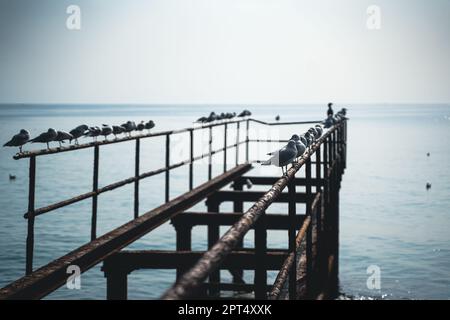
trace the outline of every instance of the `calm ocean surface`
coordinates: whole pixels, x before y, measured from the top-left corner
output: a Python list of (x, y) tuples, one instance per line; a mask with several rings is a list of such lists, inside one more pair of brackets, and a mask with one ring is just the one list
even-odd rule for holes
[[(340, 285), (343, 296), (358, 299), (450, 299), (450, 105), (350, 105), (348, 129), (348, 161), (340, 195), (341, 228), (340, 241)], [(172, 106), (4, 105), (0, 107), (0, 135), (2, 144), (22, 128), (28, 129), (33, 136), (51, 127), (68, 131), (81, 123), (91, 125), (120, 124), (128, 120), (136, 121), (153, 119), (158, 126), (153, 131), (189, 127), (195, 119), (213, 110), (217, 112), (250, 109), (256, 119), (271, 120), (278, 114), (286, 121), (323, 119), (326, 107), (314, 105), (290, 106)], [(22, 217), (27, 208), (28, 160), (12, 160), (17, 148), (0, 148), (0, 287), (24, 275), (25, 258), (26, 220)], [(92, 188), (93, 149), (37, 158), (37, 176), (36, 207), (44, 206), (88, 191)], [(41, 266), (89, 241), (90, 233), (91, 201), (87, 200), (36, 218), (35, 267)], [(99, 196), (98, 236), (129, 221), (133, 214), (133, 184)], [(134, 175), (134, 142), (100, 147), (100, 187)], [(129, 299), (156, 299), (173, 283), (175, 271), (141, 270), (129, 275)], [(98, 265), (81, 276), (81, 290), (71, 290), (63, 287), (51, 294), (48, 299), (105, 299), (105, 279)], [(171, 224), (167, 223), (130, 246), (130, 249), (175, 249), (175, 233)], [(163, 174), (141, 181), (140, 207), (141, 214), (164, 202)], [(164, 138), (143, 140), (141, 155), (141, 172), (164, 167)], [(304, 132), (308, 127), (281, 127), (270, 132), (265, 127), (256, 125), (250, 135), (259, 137), (290, 138), (291, 134)], [(187, 167), (182, 167), (171, 172), (171, 198), (188, 190)], [(187, 159), (186, 136), (181, 135), (172, 141), (172, 163)], [(367, 286), (367, 268), (374, 265), (381, 269), (381, 290), (370, 290)], [(193, 250), (206, 249), (206, 229), (198, 227), (193, 229)], [(271, 232), (268, 241), (270, 247), (286, 248), (287, 232)], [(277, 147), (273, 145), (251, 146), (251, 159), (261, 159), (265, 153)], [(206, 181), (208, 172), (204, 163), (197, 163), (194, 168), (196, 185)], [(260, 168), (257, 164), (251, 174), (280, 174), (276, 168)], [(216, 164), (213, 175), (219, 174), (222, 167), (220, 153), (214, 160)], [(199, 139), (195, 147), (195, 155), (208, 148)], [(222, 145), (221, 132), (216, 131), (214, 149)], [(285, 212), (288, 206), (276, 205), (269, 212)], [(249, 233), (245, 240), (246, 246), (252, 246), (253, 234)], [(433, 185), (429, 192), (424, 188), (428, 181)], [(17, 176), (17, 180), (9, 181), (9, 173)], [(204, 204), (199, 204), (193, 209), (204, 210)], [(269, 279), (272, 283), (276, 274), (271, 272)], [(235, 138), (231, 132), (229, 137), (230, 145)], [(230, 167), (235, 156), (230, 152)], [(246, 272), (247, 279), (252, 279), (252, 273)], [(222, 277), (229, 279), (229, 275), (224, 272)], [(33, 149), (42, 148), (34, 144)], [(223, 211), (232, 210), (224, 206)]]

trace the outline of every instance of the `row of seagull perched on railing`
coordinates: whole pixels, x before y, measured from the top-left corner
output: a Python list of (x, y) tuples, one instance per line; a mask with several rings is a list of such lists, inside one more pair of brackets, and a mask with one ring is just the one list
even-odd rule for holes
[(231, 120), (235, 118), (236, 117), (241, 118), (250, 117), (252, 113), (248, 110), (243, 110), (242, 112), (237, 115), (235, 112), (229, 113), (231, 112), (216, 114), (215, 112), (211, 112), (207, 117), (203, 116), (196, 120), (194, 123), (202, 123), (200, 124), (211, 123), (217, 121), (222, 121)]
[(76, 146), (78, 143), (78, 139), (82, 137), (92, 137), (95, 142), (99, 136), (103, 136), (106, 141), (108, 136), (113, 135), (117, 139), (119, 135), (124, 134), (131, 137), (133, 131), (141, 132), (145, 130), (151, 131), (150, 130), (155, 127), (154, 121), (150, 120), (147, 122), (142, 121), (137, 124), (133, 121), (129, 121), (119, 126), (115, 125), (111, 126), (103, 124), (102, 127), (96, 126), (90, 127), (85, 124), (78, 126), (69, 132), (62, 131), (58, 131), (50, 127), (46, 132), (41, 133), (36, 137), (30, 140), (30, 135), (28, 131), (22, 128), (19, 133), (13, 136), (11, 140), (4, 144), (3, 146), (14, 147), (19, 147), (19, 151), (22, 152), (22, 147), (27, 143), (45, 143), (48, 150), (50, 147), (50, 142), (58, 142), (61, 148), (63, 143), (68, 140), (70, 144), (73, 140)]
[(272, 156), (267, 160), (262, 161), (258, 160), (255, 162), (263, 165), (273, 165), (279, 167), (281, 167), (283, 175), (287, 175), (288, 165), (296, 163), (300, 159), (301, 159), (306, 151), (310, 152), (312, 147), (320, 138), (323, 134), (323, 128), (327, 129), (339, 122), (346, 119), (346, 109), (344, 108), (334, 115), (330, 114), (322, 123), (310, 128), (307, 132), (301, 135), (293, 134), (287, 144), (280, 149), (269, 153), (266, 155)]

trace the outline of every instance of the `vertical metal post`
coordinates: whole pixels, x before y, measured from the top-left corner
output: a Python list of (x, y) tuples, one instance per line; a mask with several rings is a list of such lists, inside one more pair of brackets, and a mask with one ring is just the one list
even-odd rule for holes
[(225, 123), (224, 128), (224, 146), (223, 150), (224, 154), (223, 172), (225, 173), (227, 170), (227, 131), (228, 125), (229, 124)]
[(29, 176), (29, 189), (28, 212), (27, 230), (26, 253), (26, 275), (31, 274), (33, 270), (33, 263), (34, 241), (34, 225), (35, 217), (34, 213), (35, 207), (35, 188), (36, 166), (36, 157), (32, 156), (30, 159)]
[(192, 190), (193, 188), (193, 170), (194, 148), (193, 133), (193, 129), (190, 129), (190, 154), (189, 173), (189, 190)]
[(237, 122), (237, 126), (236, 143), (236, 167), (239, 163), (239, 145), (240, 147), (239, 143), (240, 127), (240, 122)]
[(313, 247), (312, 238), (312, 231), (314, 223), (313, 214), (311, 207), (312, 203), (311, 198), (312, 191), (311, 193), (312, 186), (311, 179), (311, 158), (307, 159), (305, 168), (306, 192), (306, 216), (311, 216), (311, 222), (307, 230), (306, 237), (306, 271), (307, 295), (311, 298), (312, 290), (312, 279), (314, 275), (312, 271), (313, 262), (312, 245)]
[(212, 138), (213, 140), (212, 133), (212, 126), (210, 126), (209, 129), (209, 149), (208, 166), (208, 180), (211, 180), (212, 178)]
[[(193, 226), (189, 225), (182, 224), (175, 222), (174, 225), (176, 232), (176, 250), (179, 251), (191, 251), (191, 239), (192, 227)], [(177, 268), (177, 279), (178, 279), (185, 273), (186, 269), (187, 268), (179, 268), (181, 267)]]
[(140, 164), (140, 138), (136, 139), (135, 154), (135, 174), (134, 195), (134, 219), (138, 218), (139, 214), (139, 184)]
[[(233, 283), (237, 284), (238, 283), (242, 283), (242, 281), (244, 274), (244, 270), (242, 269), (233, 269)], [(241, 200), (234, 200), (233, 203), (233, 212), (236, 213), (243, 213), (243, 201)], [(243, 187), (242, 182), (238, 182), (239, 180), (233, 182), (233, 190), (236, 191), (242, 191)], [(236, 250), (243, 248), (243, 239), (241, 239), (236, 246)]]
[(165, 201), (166, 203), (169, 202), (170, 194), (170, 172), (169, 168), (170, 164), (170, 134), (167, 134), (166, 137), (166, 159), (165, 164), (166, 168), (165, 175)]
[(249, 125), (250, 121), (251, 120), (247, 119), (246, 124), (246, 162), (250, 161), (249, 160)]
[(99, 165), (99, 146), (95, 144), (94, 151), (94, 158), (93, 179), (93, 192), (95, 193), (92, 199), (92, 207), (91, 228), (91, 241), (95, 240), (97, 238), (96, 234), (97, 224), (97, 219), (98, 197), (98, 193), (97, 195), (98, 187)]
[(261, 216), (256, 223), (255, 228), (255, 250), (256, 264), (254, 276), (255, 292), (255, 299), (267, 299), (267, 271), (265, 265), (265, 261), (267, 249), (267, 231), (265, 211), (263, 211)]
[[(210, 286), (209, 289), (209, 297), (216, 297), (220, 296), (220, 290), (218, 286), (220, 282), (220, 269), (211, 273), (209, 277)], [(213, 221), (208, 226), (208, 249), (211, 249), (214, 245), (219, 239), (219, 235), (220, 231), (219, 225)], [(219, 203), (214, 199), (209, 198), (207, 201), (207, 206), (208, 212), (212, 212), (219, 213)]]
[(288, 194), (289, 198), (288, 209), (289, 222), (290, 220), (288, 235), (289, 246), (288, 247), (290, 253), (294, 253), (294, 261), (290, 270), (289, 277), (289, 300), (297, 300), (297, 259), (296, 236), (296, 226), (295, 222), (296, 214), (296, 194), (295, 179), (291, 180), (288, 185)]
[(118, 269), (116, 270), (111, 270), (105, 271), (105, 276), (107, 279), (107, 300), (127, 300), (127, 279), (128, 273), (122, 270)]

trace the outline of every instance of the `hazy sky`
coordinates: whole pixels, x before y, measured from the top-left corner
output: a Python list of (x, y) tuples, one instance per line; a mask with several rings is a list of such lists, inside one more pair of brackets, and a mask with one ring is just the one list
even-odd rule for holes
[[(0, 0), (0, 102), (69, 103), (311, 103), (332, 101), (353, 103), (390, 102), (450, 102), (450, 0), (313, 0), (309, 1), (291, 0), (91, 0)], [(81, 30), (67, 30), (66, 25), (66, 8), (73, 3), (81, 8)], [(381, 10), (381, 30), (369, 30), (366, 25), (368, 5), (378, 5)]]

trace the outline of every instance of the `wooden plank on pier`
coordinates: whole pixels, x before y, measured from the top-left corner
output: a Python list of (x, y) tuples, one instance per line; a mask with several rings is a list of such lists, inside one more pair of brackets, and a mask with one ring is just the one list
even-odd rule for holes
[[(209, 197), (208, 201), (219, 201), (217, 202), (233, 201), (237, 200), (247, 202), (255, 202), (261, 199), (267, 192), (251, 191), (218, 191)], [(313, 200), (313, 197), (308, 195), (304, 193), (297, 192), (295, 195), (297, 203), (306, 203)], [(272, 200), (272, 202), (279, 203), (288, 203), (290, 198), (288, 192), (281, 192), (278, 197)]]
[(141, 237), (178, 214), (190, 208), (237, 178), (249, 171), (252, 167), (249, 163), (239, 165), (223, 174), (166, 203), (158, 208), (154, 209), (110, 232), (78, 248), (64, 256), (13, 282), (0, 290), (0, 300), (7, 299), (40, 299), (55, 290), (66, 282), (68, 275), (66, 271), (69, 265), (76, 265), (84, 272)]
[[(185, 212), (179, 215), (178, 215), (172, 219), (172, 223), (189, 227), (201, 225), (218, 225), (222, 226), (235, 224), (242, 217), (243, 213), (219, 212), (221, 213), (213, 212)], [(266, 214), (261, 218), (265, 220), (266, 228), (270, 230), (287, 230), (290, 226), (290, 221), (288, 215), (284, 214)], [(297, 214), (295, 223), (298, 230), (305, 219), (305, 215)], [(250, 228), (254, 229), (255, 225)]]
[[(112, 271), (116, 268), (129, 272), (139, 269), (175, 269), (180, 267), (189, 268), (193, 266), (201, 257), (206, 252), (202, 251), (179, 251), (157, 250), (126, 250), (114, 254), (104, 261), (103, 269), (105, 272)], [(219, 269), (226, 270), (232, 268), (238, 268), (253, 270), (261, 261), (256, 260), (254, 250), (241, 250), (231, 252), (221, 265)], [(263, 262), (265, 269), (270, 270), (279, 270), (279, 269), (288, 255), (287, 251), (283, 250), (268, 250), (265, 258)]]

